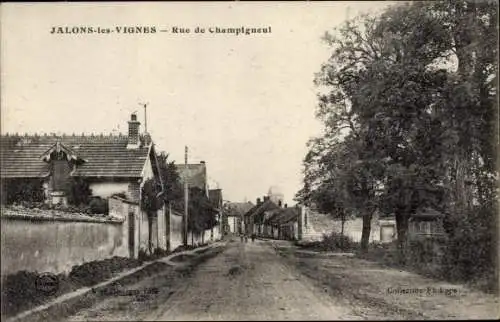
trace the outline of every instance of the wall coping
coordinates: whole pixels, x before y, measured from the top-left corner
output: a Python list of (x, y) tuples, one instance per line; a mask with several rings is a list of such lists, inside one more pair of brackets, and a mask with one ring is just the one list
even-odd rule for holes
[(110, 199), (118, 200), (124, 203), (135, 205), (139, 205), (139, 202), (133, 201), (126, 199), (116, 196), (111, 196)]
[[(29, 214), (24, 212), (30, 211), (30, 209), (23, 210), (22, 212), (15, 210), (10, 209), (2, 209), (1, 220), (7, 219), (12, 220), (18, 220), (41, 221), (47, 221), (78, 222), (98, 223), (119, 224), (123, 224), (124, 219), (112, 218), (102, 218), (92, 217), (77, 213), (69, 213), (61, 214), (61, 212), (57, 213), (47, 214), (42, 215), (40, 214)], [(6, 210), (9, 212), (5, 213)]]

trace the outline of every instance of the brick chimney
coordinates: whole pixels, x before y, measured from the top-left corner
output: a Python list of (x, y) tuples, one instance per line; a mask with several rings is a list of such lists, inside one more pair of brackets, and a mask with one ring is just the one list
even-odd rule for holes
[(139, 145), (139, 129), (140, 123), (137, 119), (137, 116), (135, 113), (131, 114), (131, 118), (128, 122), (129, 125), (128, 130), (128, 143), (127, 148), (137, 148)]
[(259, 205), (261, 204), (261, 199), (259, 198), (256, 199), (256, 204)]
[(280, 199), (278, 202), (278, 205), (281, 209), (282, 205), (282, 201)]

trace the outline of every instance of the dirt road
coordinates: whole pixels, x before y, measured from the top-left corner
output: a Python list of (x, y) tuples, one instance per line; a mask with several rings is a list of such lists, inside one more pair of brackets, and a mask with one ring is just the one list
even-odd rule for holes
[(411, 320), (482, 319), (498, 319), (500, 315), (498, 296), (472, 289), (463, 284), (453, 283), (427, 277), (411, 272), (384, 266), (378, 263), (358, 258), (354, 256), (340, 256), (354, 254), (324, 253), (312, 252), (298, 248), (287, 242), (281, 241), (269, 241), (286, 262), (301, 272), (304, 276), (308, 276), (313, 284), (324, 289), (331, 297), (339, 300), (345, 308), (349, 307), (358, 319), (383, 320)]
[(430, 286), (444, 288), (459, 287), (444, 284), (411, 273), (380, 267), (375, 264), (351, 257), (333, 257), (315, 254), (299, 254), (291, 243), (283, 242), (278, 245), (276, 241), (259, 241), (242, 243), (238, 240), (228, 243), (225, 247), (209, 249), (204, 255), (180, 258), (192, 264), (185, 266), (172, 266), (162, 263), (148, 278), (144, 278), (129, 286), (120, 288), (106, 295), (91, 308), (82, 310), (68, 319), (72, 321), (105, 320), (121, 321), (142, 320), (292, 320), (383, 320), (472, 318), (476, 317), (489, 318), (495, 317), (495, 308), (499, 306), (494, 297), (473, 293), (460, 289), (458, 295), (434, 294), (395, 294), (401, 287), (426, 289)]
[(185, 285), (184, 289), (172, 297), (167, 305), (148, 316), (147, 320), (276, 320), (295, 319), (299, 320), (322, 319), (346, 319), (348, 312), (334, 303), (331, 298), (323, 294), (303, 279), (300, 274), (285, 265), (272, 249), (260, 241), (250, 242), (246, 243), (236, 242), (224, 252), (201, 266), (191, 280)]
[(282, 259), (265, 242), (259, 241), (244, 243), (237, 242), (229, 243), (224, 251), (202, 263), (192, 273), (187, 273), (181, 268), (167, 268), (146, 279), (117, 291), (115, 295), (111, 294), (92, 307), (81, 311), (66, 320), (72, 321), (107, 320), (257, 320), (291, 319), (295, 320), (328, 319), (354, 319), (347, 310), (337, 305), (333, 299), (313, 286), (295, 270), (286, 265)]

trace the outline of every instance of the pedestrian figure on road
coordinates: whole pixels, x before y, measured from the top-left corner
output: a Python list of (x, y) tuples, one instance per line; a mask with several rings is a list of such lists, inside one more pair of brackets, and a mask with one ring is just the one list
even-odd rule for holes
[(249, 242), (248, 241), (248, 237), (245, 233), (245, 243)]
[(255, 238), (255, 234), (254, 232), (251, 236), (252, 242), (254, 242)]
[(244, 239), (244, 234), (242, 233), (240, 233), (240, 239), (242, 243)]

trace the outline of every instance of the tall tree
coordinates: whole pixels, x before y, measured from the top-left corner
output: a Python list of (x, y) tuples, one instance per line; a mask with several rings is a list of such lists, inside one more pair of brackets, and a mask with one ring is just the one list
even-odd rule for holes
[[(303, 198), (314, 194), (325, 177), (321, 158), (335, 141), (350, 140), (351, 150), (357, 152), (360, 168), (353, 172), (354, 189), (361, 200), (374, 199), (382, 211), (396, 214), (399, 245), (404, 249), (409, 218), (420, 208), (431, 207), (445, 213), (449, 236), (469, 236), (460, 240), (484, 240), (485, 244), (494, 245), (492, 231), (497, 192), (495, 186), (498, 174), (495, 168), (496, 150), (498, 143), (498, 117), (496, 117), (497, 83), (498, 5), (487, 1), (418, 2), (393, 6), (378, 17), (361, 17), (346, 23), (333, 34), (327, 33), (324, 38), (332, 49), (332, 56), (321, 68), (316, 80), (317, 84), (324, 87), (317, 114), (325, 125), (325, 136), (317, 140), (322, 145), (316, 145), (309, 155), (312, 166), (306, 164), (305, 183), (298, 197)], [(456, 256), (468, 258), (464, 246), (458, 247)], [(373, 198), (378, 190), (366, 180), (383, 188), (378, 198)], [(475, 235), (471, 233), (475, 228), (480, 233)]]
[(182, 185), (178, 171), (174, 161), (169, 162), (168, 157), (169, 155), (165, 153), (160, 153), (162, 154), (157, 155), (157, 158), (164, 188), (164, 192), (163, 197), (166, 203), (172, 205), (176, 209), (181, 209), (183, 194), (183, 190)]

